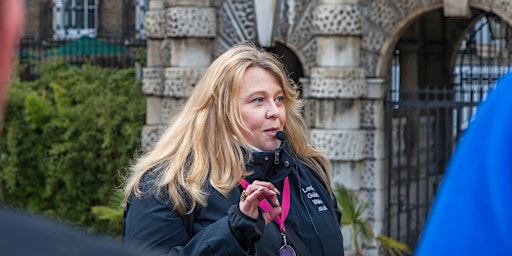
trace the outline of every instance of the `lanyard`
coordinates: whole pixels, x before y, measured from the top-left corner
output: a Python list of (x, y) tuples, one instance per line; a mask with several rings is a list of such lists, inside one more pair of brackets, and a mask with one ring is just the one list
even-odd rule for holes
[[(285, 231), (285, 223), (284, 225), (285, 219), (286, 219), (289, 212), (290, 204), (290, 190), (288, 177), (287, 176), (284, 180), (283, 190), (282, 195), (282, 201), (281, 206), (282, 204), (283, 209), (282, 213), (274, 218), (274, 221), (279, 225), (281, 233)], [(273, 208), (271, 204), (265, 199), (260, 201), (259, 205), (265, 212), (268, 211)], [(245, 180), (246, 179), (241, 178), (240, 183), (245, 190), (248, 187), (250, 183)]]

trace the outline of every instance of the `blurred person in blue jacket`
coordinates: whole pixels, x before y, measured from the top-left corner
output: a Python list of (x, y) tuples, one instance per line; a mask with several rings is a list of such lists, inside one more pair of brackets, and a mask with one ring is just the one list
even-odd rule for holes
[(419, 256), (444, 255), (512, 255), (512, 104), (512, 74), (507, 74), (500, 79), (494, 89), (490, 91), (486, 100), (481, 103), (474, 118), (458, 143), (436, 197), (415, 255)]

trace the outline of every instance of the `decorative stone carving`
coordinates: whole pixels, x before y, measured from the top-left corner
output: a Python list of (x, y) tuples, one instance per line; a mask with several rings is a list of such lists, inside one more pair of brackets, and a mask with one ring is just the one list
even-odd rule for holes
[[(491, 8), (493, 2), (496, 2), (493, 0), (472, 0), (470, 1), (471, 7), (477, 7), (482, 9), (486, 11), (489, 11)], [(441, 0), (437, 0), (437, 2), (443, 1)], [(430, 1), (434, 1), (436, 0), (432, 0)], [(428, 1), (426, 0), (425, 0), (423, 1)]]
[(246, 40), (251, 41), (256, 41), (255, 15), (252, 1), (238, 0), (227, 0), (222, 3), (218, 16), (219, 35), (216, 39), (214, 55), (216, 57), (235, 44)]
[(377, 129), (373, 130), (365, 131), (365, 139), (363, 153), (366, 158), (373, 159), (383, 159), (385, 155), (385, 141), (384, 130), (382, 129)]
[(172, 46), (172, 39), (164, 39), (160, 47), (160, 55), (162, 62), (163, 65), (166, 66), (171, 66), (172, 52), (173, 47)]
[(377, 53), (381, 50), (382, 46), (383, 43), (385, 39), (385, 35), (380, 30), (372, 29), (371, 28), (367, 30), (365, 34), (362, 38), (362, 43), (361, 48), (371, 52), (375, 52)]
[[(228, 2), (230, 1), (226, 1), (221, 7), (218, 17), (219, 31), (219, 35), (216, 39), (216, 41), (219, 41), (218, 46), (224, 46), (221, 48), (226, 48), (226, 50), (233, 45), (243, 40), (243, 34), (240, 30), (238, 25), (233, 17), (232, 11), (229, 7)], [(216, 54), (215, 57), (221, 54)], [(225, 52), (221, 50), (220, 52)]]
[(164, 7), (183, 6), (203, 6), (208, 4), (208, 3), (213, 0), (163, 0), (163, 3)]
[[(421, 1), (423, 4), (423, 6), (429, 6), (434, 4), (438, 4), (442, 2), (444, 0), (421, 0)], [(494, 0), (479, 0), (481, 1), (485, 1), (489, 3), (489, 4)]]
[[(421, 8), (421, 0), (395, 0), (395, 4), (398, 8), (400, 12), (403, 17), (407, 16), (417, 11)], [(454, 0), (456, 1), (461, 1), (459, 0)]]
[(236, 20), (236, 24), (238, 24), (242, 34), (244, 35), (243, 39), (250, 40), (254, 40), (257, 36), (255, 25), (256, 24), (255, 20), (254, 5), (253, 1), (241, 0), (232, 0), (230, 1), (225, 1), (232, 11), (233, 18)]
[(220, 41), (218, 36), (215, 41), (214, 39), (213, 46), (213, 57), (216, 58), (229, 49), (231, 45), (227, 45), (225, 41), (221, 40)]
[(384, 112), (385, 108), (382, 100), (362, 100), (361, 125), (364, 128), (384, 128)]
[(372, 1), (370, 8), (369, 6), (368, 20), (377, 25), (384, 31), (392, 31), (395, 25), (400, 18), (397, 14), (395, 10), (384, 1)]
[(376, 70), (377, 61), (380, 57), (381, 56), (377, 54), (364, 51), (361, 51), (361, 64), (367, 77), (374, 77), (377, 75)]
[(207, 37), (212, 38), (216, 36), (216, 26), (217, 22), (214, 8), (199, 7), (195, 6), (196, 7), (171, 7), (166, 10), (166, 35), (169, 37)]
[(165, 128), (165, 125), (144, 125), (142, 129), (141, 143), (141, 147), (144, 152), (146, 152), (150, 150), (155, 144), (163, 132)]
[(308, 43), (313, 37), (313, 14), (314, 6), (312, 1), (307, 7), (301, 15), (300, 19), (294, 24), (291, 27), (290, 33), (288, 38), (288, 42), (293, 45), (299, 46), (299, 47), (303, 45)]
[(149, 95), (162, 95), (163, 93), (164, 72), (163, 68), (146, 67), (148, 68), (143, 68), (143, 73), (142, 86), (144, 94)]
[(512, 17), (512, 6), (509, 0), (496, 0), (492, 5), (492, 9), (497, 13), (503, 14), (505, 18), (506, 17)]
[(362, 68), (350, 67), (322, 68), (314, 67), (311, 72), (311, 84), (309, 92), (309, 97), (326, 98), (357, 98), (362, 96), (365, 92), (364, 74)]
[(165, 26), (164, 25), (165, 15), (165, 11), (163, 10), (148, 10), (145, 15), (144, 26), (145, 34), (147, 38), (155, 38), (160, 39), (164, 37)]
[(276, 19), (274, 35), (274, 41), (285, 42), (287, 41), (287, 36), (290, 29), (290, 22), (289, 22), (291, 18), (290, 15), (294, 15), (293, 14), (289, 12), (288, 2), (286, 2), (280, 6), (285, 10), (281, 10), (279, 14), (277, 15)]
[(166, 96), (179, 98), (184, 97), (189, 97), (191, 94), (195, 86), (202, 76), (206, 70), (205, 68), (197, 68), (175, 67), (170, 68), (165, 68), (165, 76), (164, 95)]
[(317, 35), (360, 35), (362, 31), (361, 17), (361, 13), (358, 5), (352, 4), (323, 4), (316, 7), (313, 12), (313, 32)]
[(361, 188), (366, 189), (382, 189), (386, 188), (387, 181), (386, 180), (387, 175), (386, 174), (386, 161), (382, 159), (383, 160), (364, 160), (364, 169), (362, 175)]
[(310, 138), (311, 143), (325, 153), (330, 160), (340, 160), (353, 161), (362, 160), (364, 157), (364, 149), (366, 132), (359, 130), (329, 130), (311, 129)]
[(162, 111), (161, 109), (162, 117), (162, 124), (166, 124), (170, 123), (173, 118), (181, 111), (182, 107), (186, 102), (187, 98), (169, 98), (167, 97), (162, 100)]
[(317, 44), (316, 40), (310, 40), (310, 41), (303, 45), (297, 53), (297, 54), (302, 61), (305, 76), (310, 74), (310, 68), (314, 66), (315, 66), (316, 62)]

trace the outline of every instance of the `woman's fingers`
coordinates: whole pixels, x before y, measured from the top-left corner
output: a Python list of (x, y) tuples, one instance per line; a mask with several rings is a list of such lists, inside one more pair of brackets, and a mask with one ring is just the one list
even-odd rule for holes
[(280, 215), (282, 211), (282, 207), (275, 207), (271, 209), (270, 210), (263, 213), (263, 217), (265, 221), (265, 224), (267, 224), (273, 221), (275, 217), (279, 216)]
[(279, 190), (277, 190), (273, 184), (269, 182), (267, 182), (255, 180), (253, 183), (248, 186), (247, 189), (250, 194), (251, 190), (256, 190), (261, 188), (262, 187), (274, 192), (274, 193), (279, 194), (280, 194)]
[(255, 181), (247, 187), (245, 191), (247, 196), (244, 196), (239, 205), (240, 210), (245, 214), (253, 218), (257, 218), (259, 214), (258, 207), (261, 200), (267, 199), (271, 204), (273, 208), (263, 214), (264, 219), (266, 224), (270, 222), (277, 216), (281, 213), (282, 209), (279, 202), (277, 196), (279, 192), (272, 183), (268, 182), (259, 181)]

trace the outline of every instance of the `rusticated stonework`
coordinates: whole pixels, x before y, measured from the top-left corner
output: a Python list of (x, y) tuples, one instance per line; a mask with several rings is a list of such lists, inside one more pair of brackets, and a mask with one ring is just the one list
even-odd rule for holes
[(149, 10), (145, 15), (144, 26), (145, 34), (148, 38), (152, 38), (159, 39), (163, 38), (165, 34), (165, 25), (164, 27), (165, 19), (165, 11), (163, 10)]
[(310, 133), (310, 142), (324, 152), (330, 160), (342, 160), (351, 161), (364, 159), (364, 151), (366, 138), (366, 134), (364, 131), (356, 130), (328, 130), (312, 129)]
[(360, 35), (362, 31), (361, 17), (361, 13), (358, 5), (352, 4), (340, 4), (336, 5), (330, 4), (323, 4), (316, 7), (313, 13), (313, 30), (316, 35), (329, 35), (333, 34), (350, 35)]
[(181, 97), (189, 97), (191, 94), (195, 86), (202, 76), (207, 69), (201, 68), (195, 68), (175, 67), (170, 68), (165, 68), (165, 75), (164, 96), (180, 98)]
[(166, 9), (166, 36), (171, 37), (210, 37), (212, 38), (216, 36), (216, 20), (215, 9), (203, 7), (172, 7)]
[(142, 129), (141, 146), (143, 151), (146, 152), (150, 150), (154, 145), (157, 141), (160, 136), (165, 129), (166, 125), (145, 125)]
[(143, 69), (143, 92), (147, 95), (162, 95), (163, 93), (164, 72), (164, 68), (153, 68), (155, 67), (149, 68), (149, 67)]
[(362, 68), (352, 67), (339, 67), (337, 68), (313, 68), (311, 72), (311, 76), (309, 96), (317, 98), (357, 98), (361, 96), (365, 93), (365, 89), (364, 74)]

